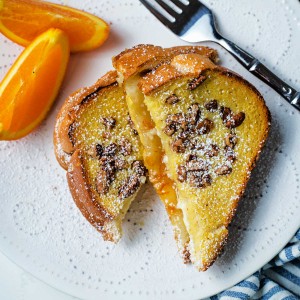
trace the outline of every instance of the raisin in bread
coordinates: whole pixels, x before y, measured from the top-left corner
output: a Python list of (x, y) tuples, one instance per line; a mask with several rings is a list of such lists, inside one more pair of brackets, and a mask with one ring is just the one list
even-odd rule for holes
[(56, 157), (63, 168), (67, 169), (67, 179), (74, 201), (88, 221), (102, 233), (104, 240), (116, 242), (121, 238), (121, 222), (124, 216), (140, 187), (146, 181), (146, 170), (142, 161), (142, 152), (140, 142), (136, 132), (130, 120), (123, 90), (116, 81), (116, 71), (108, 73), (97, 81), (92, 87), (80, 89), (68, 98), (58, 114), (54, 135), (54, 141)]
[(190, 261), (188, 248), (189, 242), (189, 235), (184, 224), (182, 211), (177, 204), (177, 196), (173, 180), (167, 176), (166, 166), (162, 161), (165, 157), (160, 138), (157, 136), (154, 122), (153, 122), (145, 104), (143, 95), (136, 85), (143, 74), (163, 63), (167, 63), (173, 56), (184, 53), (196, 53), (204, 55), (214, 61), (217, 61), (217, 52), (210, 48), (198, 46), (197, 47), (187, 46), (174, 47), (165, 49), (157, 46), (149, 45), (140, 45), (126, 50), (113, 58), (113, 64), (118, 72), (119, 77), (119, 81), (124, 87), (128, 107), (132, 120), (135, 125), (144, 148), (143, 154), (145, 166), (149, 169), (149, 178), (165, 206), (167, 212), (171, 223), (173, 227), (175, 239), (180, 253), (185, 263)]
[(184, 222), (190, 239), (189, 246), (190, 258), (198, 269), (204, 271), (214, 262), (225, 244), (228, 234), (228, 226), (232, 219), (239, 201), (244, 191), (252, 169), (265, 142), (269, 130), (270, 120), (270, 115), (262, 97), (254, 87), (241, 77), (230, 71), (215, 65), (211, 60), (196, 54), (182, 54), (174, 57), (168, 64), (163, 64), (151, 72), (147, 73), (138, 83), (144, 103), (149, 111), (162, 144), (165, 155), (163, 161), (166, 165), (168, 175), (175, 184), (178, 206), (182, 210)]

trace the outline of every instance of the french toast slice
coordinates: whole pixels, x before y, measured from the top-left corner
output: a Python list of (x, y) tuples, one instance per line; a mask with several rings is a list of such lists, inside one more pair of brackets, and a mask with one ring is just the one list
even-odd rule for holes
[(80, 89), (68, 98), (58, 114), (54, 134), (54, 141), (56, 157), (62, 167), (66, 169), (69, 187), (75, 203), (86, 218), (102, 235), (105, 240), (116, 242), (120, 239), (122, 232), (121, 224), (123, 218), (140, 187), (146, 180), (146, 169), (143, 164), (142, 149), (139, 139), (130, 119), (123, 90), (116, 81), (117, 71), (111, 71), (101, 78), (91, 87)]
[(189, 241), (189, 236), (184, 223), (182, 211), (177, 204), (177, 197), (173, 180), (167, 176), (166, 166), (163, 162), (165, 155), (160, 138), (157, 136), (154, 122), (152, 120), (148, 110), (144, 103), (144, 97), (137, 85), (143, 74), (155, 68), (160, 64), (169, 62), (173, 56), (184, 53), (197, 53), (207, 57), (213, 61), (217, 61), (217, 52), (213, 49), (201, 46), (183, 46), (168, 48), (163, 48), (152, 45), (139, 45), (129, 49), (127, 49), (113, 58), (113, 65), (118, 72), (119, 77), (118, 81), (122, 84), (126, 93), (126, 99), (129, 111), (133, 122), (139, 134), (140, 140), (144, 147), (143, 155), (145, 165), (149, 172), (149, 179), (163, 203), (173, 228), (175, 238), (179, 252), (185, 263), (190, 261), (190, 254), (188, 249)]
[(224, 68), (217, 66), (205, 57), (195, 54), (183, 54), (175, 56), (168, 64), (163, 64), (151, 72), (147, 73), (138, 83), (144, 103), (149, 111), (157, 132), (161, 140), (163, 150), (165, 154), (163, 161), (166, 165), (168, 175), (173, 182), (177, 195), (178, 207), (182, 210), (184, 222), (190, 239), (189, 246), (190, 258), (193, 264), (200, 270), (205, 271), (217, 258), (226, 242), (228, 234), (228, 226), (233, 217), (239, 201), (244, 191), (252, 170), (268, 135), (270, 120), (270, 115), (262, 97), (252, 85), (236, 74)]

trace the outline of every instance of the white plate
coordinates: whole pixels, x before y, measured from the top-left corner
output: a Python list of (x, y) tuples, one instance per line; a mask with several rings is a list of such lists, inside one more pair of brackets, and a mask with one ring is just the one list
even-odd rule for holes
[[(290, 106), (273, 91), (243, 69), (231, 57), (218, 47), (223, 64), (241, 74), (254, 84), (263, 94), (270, 109), (273, 119), (270, 138), (250, 181), (231, 228), (229, 240), (224, 253), (206, 273), (199, 273), (191, 266), (183, 265), (177, 253), (172, 230), (162, 205), (150, 185), (146, 186), (133, 204), (124, 221), (124, 236), (118, 245), (103, 242), (100, 236), (82, 216), (72, 201), (67, 185), (64, 172), (55, 160), (52, 142), (52, 133), (56, 115), (66, 96), (78, 88), (89, 85), (111, 68), (110, 58), (125, 48), (141, 43), (151, 43), (164, 46), (184, 44), (152, 17), (136, 0), (94, 1), (73, 0), (65, 3), (89, 11), (106, 19), (111, 25), (111, 36), (105, 45), (96, 51), (72, 55), (66, 79), (59, 98), (50, 114), (37, 131), (17, 142), (0, 142), (0, 250), (23, 268), (49, 284), (67, 293), (85, 299), (130, 297), (130, 299), (197, 299), (207, 297), (233, 285), (251, 274), (272, 258), (288, 241), (300, 225), (299, 185), (300, 163), (300, 114)], [(299, 88), (300, 71), (299, 66), (300, 41), (299, 36), (299, 5), (296, 0), (288, 4), (283, 1), (239, 1), (238, 8), (234, 0), (204, 1), (215, 11), (223, 33), (260, 58), (265, 58), (265, 63), (291, 84)], [(0, 72), (1, 79), (22, 48), (1, 37)]]

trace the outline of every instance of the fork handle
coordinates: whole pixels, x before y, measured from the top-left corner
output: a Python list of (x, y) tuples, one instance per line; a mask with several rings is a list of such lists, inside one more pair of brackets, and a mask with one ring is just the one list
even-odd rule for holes
[(218, 43), (231, 53), (244, 67), (257, 77), (259, 78), (267, 84), (292, 105), (300, 111), (300, 93), (294, 89), (285, 82), (279, 78), (257, 59), (247, 52), (236, 45), (232, 42), (224, 38), (218, 39)]

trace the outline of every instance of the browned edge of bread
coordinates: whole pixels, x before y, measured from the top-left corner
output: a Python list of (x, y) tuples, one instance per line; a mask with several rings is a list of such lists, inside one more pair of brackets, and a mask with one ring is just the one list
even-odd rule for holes
[(160, 64), (156, 69), (151, 72), (147, 72), (140, 80), (138, 86), (142, 91), (146, 95), (150, 94), (160, 87), (177, 78), (188, 76), (193, 76), (197, 77), (201, 75), (202, 72), (208, 69), (216, 69), (218, 66), (213, 63), (210, 59), (200, 54), (192, 52), (194, 53), (187, 53), (175, 55), (166, 63)]
[(158, 46), (141, 44), (132, 48), (124, 50), (124, 51), (112, 58), (112, 63), (116, 70), (126, 79), (133, 75), (137, 72), (140, 72), (144, 69), (150, 69), (156, 68), (159, 61), (159, 65), (169, 61), (173, 56), (178, 55), (184, 53), (196, 53), (206, 57), (210, 59), (211, 61), (216, 62), (218, 61), (218, 55), (216, 50), (208, 47), (202, 46), (179, 46), (167, 48), (163, 48)]
[(105, 209), (103, 209), (99, 203), (93, 199), (93, 194), (88, 185), (85, 178), (85, 171), (82, 160), (81, 156), (81, 152), (78, 148), (72, 155), (69, 164), (67, 175), (68, 184), (73, 198), (75, 203), (80, 210), (83, 215), (102, 235), (104, 240), (111, 241), (116, 241), (111, 231), (105, 229), (105, 225), (112, 221), (112, 217), (109, 215)]

